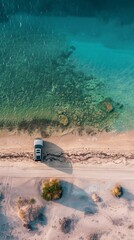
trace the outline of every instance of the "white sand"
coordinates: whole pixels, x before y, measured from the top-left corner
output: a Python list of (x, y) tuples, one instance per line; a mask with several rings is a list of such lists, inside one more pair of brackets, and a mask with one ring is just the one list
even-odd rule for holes
[[(133, 165), (134, 161), (134, 132), (116, 133), (102, 133), (98, 135), (90, 136), (82, 136), (67, 134), (60, 136), (54, 136), (46, 140), (46, 149), (47, 165), (44, 163), (35, 163), (32, 159), (33, 141), (37, 134), (30, 136), (26, 134), (9, 133), (6, 131), (2, 131), (0, 137), (0, 144), (1, 148), (0, 161), (0, 191), (4, 194), (4, 198), (0, 203), (0, 240), (8, 239), (31, 240), (54, 240), (63, 239), (86, 240), (88, 235), (95, 232), (102, 234), (100, 240), (110, 240), (117, 239), (132, 240), (134, 237), (134, 212), (134, 192), (133, 188), (134, 180), (134, 169)], [(34, 197), (41, 206), (45, 207), (45, 216), (46, 220), (41, 224), (37, 224), (37, 230), (30, 232), (24, 228), (18, 217), (15, 202), (19, 196), (24, 197)], [(49, 203), (42, 200), (39, 189), (40, 179), (47, 177), (58, 177), (63, 180), (66, 187), (63, 198), (59, 201)], [(74, 229), (68, 234), (64, 234), (61, 230), (59, 220), (64, 217), (70, 217), (74, 219)], [(121, 184), (124, 189), (124, 194), (121, 199), (117, 199), (112, 196), (110, 190), (115, 183)], [(96, 204), (91, 200), (91, 195), (94, 191), (101, 197), (102, 201)], [(63, 152), (67, 158), (68, 162), (60, 162)], [(87, 210), (91, 210), (95, 213), (92, 215), (84, 215)], [(23, 158), (26, 151), (28, 153)], [(49, 161), (53, 157), (53, 162)], [(13, 157), (9, 156), (13, 153)]]

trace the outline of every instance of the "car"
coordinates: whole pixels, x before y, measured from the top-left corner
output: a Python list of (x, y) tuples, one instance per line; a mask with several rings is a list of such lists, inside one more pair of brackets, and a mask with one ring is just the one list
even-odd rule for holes
[(39, 161), (43, 160), (44, 156), (44, 141), (40, 138), (36, 138), (34, 141), (34, 159), (35, 161)]

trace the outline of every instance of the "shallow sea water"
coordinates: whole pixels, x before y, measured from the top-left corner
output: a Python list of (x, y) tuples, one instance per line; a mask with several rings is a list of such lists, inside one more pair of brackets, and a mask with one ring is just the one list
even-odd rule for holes
[(134, 49), (112, 49), (106, 47), (100, 43), (91, 43), (74, 41), (74, 45), (76, 46), (78, 50), (76, 54), (77, 61), (82, 64), (85, 72), (92, 70), (95, 75), (99, 78), (103, 79), (106, 88), (105, 90), (108, 96), (114, 99), (114, 100), (123, 104), (123, 111), (113, 124), (113, 128), (119, 131), (126, 130), (134, 128), (134, 94), (133, 96), (134, 88)]
[[(112, 130), (120, 131), (134, 128), (134, 99), (133, 95), (134, 89), (134, 45), (131, 33), (134, 29), (134, 25), (129, 26), (121, 26), (117, 23), (113, 22), (107, 23), (101, 22), (94, 18), (58, 17), (38, 17), (23, 15), (16, 15), (11, 18), (9, 22), (0, 24), (0, 86), (0, 93), (1, 103), (0, 101), (1, 114), (0, 118), (5, 120), (9, 119), (17, 121), (21, 119), (31, 119), (35, 117), (43, 118), (56, 119), (57, 113), (60, 109), (55, 99), (55, 86), (54, 82), (45, 83), (44, 76), (46, 72), (46, 68), (49, 64), (49, 59), (59, 56), (62, 50), (71, 46), (75, 49), (70, 58), (75, 68), (82, 71), (87, 75), (92, 75), (101, 80), (106, 84), (103, 90), (104, 95), (111, 98), (115, 101), (124, 105), (123, 109), (118, 118), (115, 119), (112, 124)], [(68, 111), (73, 111), (72, 106), (67, 102), (63, 103)], [(80, 86), (84, 89), (84, 81)], [(54, 74), (53, 81), (57, 78)], [(61, 84), (64, 84), (64, 78)], [(74, 104), (75, 102), (75, 94), (74, 96)]]

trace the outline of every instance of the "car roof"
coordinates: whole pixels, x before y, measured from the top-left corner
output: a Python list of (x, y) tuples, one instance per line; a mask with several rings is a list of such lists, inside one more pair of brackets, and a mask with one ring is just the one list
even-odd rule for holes
[(34, 141), (34, 147), (35, 145), (39, 145), (43, 146), (43, 140), (39, 138), (36, 138)]

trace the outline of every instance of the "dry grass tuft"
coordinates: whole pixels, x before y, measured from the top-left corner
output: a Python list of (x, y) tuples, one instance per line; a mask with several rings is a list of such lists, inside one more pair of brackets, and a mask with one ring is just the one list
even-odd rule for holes
[(115, 185), (112, 189), (111, 191), (112, 195), (118, 198), (122, 196), (123, 192), (122, 186), (118, 185)]
[(29, 224), (34, 221), (38, 219), (40, 215), (41, 211), (41, 207), (37, 205), (38, 206), (34, 206), (26, 205), (28, 206), (23, 206), (20, 210), (19, 208), (18, 215), (19, 217), (24, 224)]
[(24, 227), (28, 228), (28, 229), (32, 230), (32, 223), (38, 220), (41, 221), (40, 216), (43, 215), (42, 211), (42, 207), (36, 204), (36, 200), (33, 198), (29, 199), (25, 199), (24, 197), (24, 199), (20, 197), (17, 202), (18, 211), (18, 215), (22, 222)]

